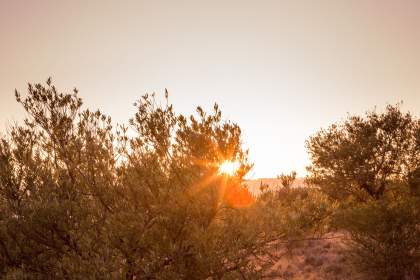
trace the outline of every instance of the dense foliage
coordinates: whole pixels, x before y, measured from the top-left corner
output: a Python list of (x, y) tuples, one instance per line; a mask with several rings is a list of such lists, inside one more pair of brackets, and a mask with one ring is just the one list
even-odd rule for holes
[(351, 116), (344, 122), (332, 125), (327, 129), (322, 129), (308, 140), (306, 144), (311, 158), (311, 166), (307, 169), (310, 173), (309, 182), (321, 186), (324, 191), (334, 198), (342, 199), (348, 197), (363, 201), (371, 198), (380, 199), (386, 191), (396, 181), (405, 181), (420, 167), (420, 121), (408, 113), (403, 114), (397, 106), (388, 106), (384, 113), (369, 112), (364, 116)]
[[(364, 117), (354, 116), (317, 133), (306, 142), (312, 160), (307, 181), (312, 188), (292, 188), (297, 173), (283, 174), (278, 177), (283, 187), (275, 189), (262, 185), (256, 198), (247, 189), (243, 179), (251, 167), (247, 152), (241, 146), (241, 130), (237, 124), (224, 120), (217, 104), (209, 114), (198, 106), (196, 114), (186, 117), (175, 112), (166, 95), (162, 105), (154, 95), (145, 95), (135, 104), (136, 113), (127, 125), (113, 126), (111, 118), (100, 112), (83, 109), (77, 90), (70, 94), (58, 92), (49, 78), (46, 84), (29, 84), (28, 93), (22, 96), (16, 91), (16, 98), (28, 114), (22, 125), (14, 125), (0, 140), (0, 274), (7, 279), (254, 279), (271, 277), (270, 269), (277, 260), (271, 249), (280, 244), (290, 247), (306, 239), (321, 238), (326, 233), (339, 230), (349, 235), (349, 252), (356, 269), (370, 279), (414, 279), (420, 275), (420, 121), (411, 115), (402, 113), (398, 106), (388, 106), (384, 113), (369, 112)], [(240, 166), (233, 174), (219, 173), (219, 167), (226, 162), (236, 162)]]
[[(27, 96), (16, 93), (17, 101), (22, 104), (28, 115), (23, 125), (15, 125), (0, 141), (0, 273), (6, 278), (122, 279), (218, 279), (259, 278), (264, 274), (270, 262), (261, 263), (260, 256), (265, 255), (270, 243), (304, 231), (310, 225), (304, 221), (311, 218), (302, 212), (305, 208), (295, 207), (293, 216), (284, 208), (292, 205), (283, 205), (268, 195), (256, 200), (243, 185), (243, 177), (251, 167), (246, 153), (241, 146), (241, 130), (236, 124), (223, 120), (217, 104), (210, 115), (198, 106), (196, 115), (188, 117), (176, 114), (166, 97), (164, 105), (159, 104), (154, 96), (145, 95), (135, 105), (138, 110), (127, 126), (113, 127), (111, 118), (98, 111), (84, 110), (76, 89), (72, 94), (58, 92), (49, 79), (46, 84), (29, 85)], [(218, 165), (227, 160), (240, 162), (239, 168), (233, 175), (219, 174)]]
[(373, 200), (361, 205), (351, 207), (347, 207), (337, 212), (335, 216), (335, 222), (338, 226), (347, 230), (350, 235), (350, 248), (349, 252), (357, 270), (363, 272), (367, 279), (417, 279), (420, 275), (420, 202), (419, 198), (398, 194), (387, 194), (386, 197), (380, 200)]
[(333, 216), (333, 226), (347, 232), (350, 237), (349, 251), (356, 268), (368, 279), (418, 279), (420, 275), (420, 201), (419, 197), (420, 181), (420, 121), (408, 113), (403, 114), (397, 106), (387, 106), (385, 113), (368, 112), (365, 117), (352, 116), (342, 123), (332, 125), (328, 129), (319, 131), (306, 142), (313, 163), (308, 169), (310, 173), (307, 181), (326, 194), (339, 205)]

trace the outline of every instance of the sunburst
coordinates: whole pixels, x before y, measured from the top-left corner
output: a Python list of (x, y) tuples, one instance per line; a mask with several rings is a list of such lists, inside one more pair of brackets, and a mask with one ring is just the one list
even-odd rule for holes
[(234, 175), (239, 168), (240, 167), (240, 163), (237, 161), (229, 161), (227, 160), (220, 164), (219, 169), (219, 173), (222, 174), (231, 176)]

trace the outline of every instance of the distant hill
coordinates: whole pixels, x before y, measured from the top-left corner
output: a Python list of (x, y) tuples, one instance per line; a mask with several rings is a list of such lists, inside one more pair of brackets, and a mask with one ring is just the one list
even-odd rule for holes
[[(247, 186), (250, 192), (256, 195), (260, 193), (260, 188), (261, 184), (264, 185), (268, 185), (269, 190), (275, 190), (282, 187), (281, 181), (279, 179), (275, 178), (258, 178), (260, 179), (245, 180), (244, 184)], [(294, 182), (291, 187), (293, 188), (302, 187), (306, 186), (304, 182), (304, 178), (297, 178)]]

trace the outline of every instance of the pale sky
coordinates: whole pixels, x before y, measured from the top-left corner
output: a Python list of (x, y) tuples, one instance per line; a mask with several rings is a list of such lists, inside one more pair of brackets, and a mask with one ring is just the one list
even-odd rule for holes
[(59, 89), (68, 90), (77, 87), (85, 105), (93, 109), (98, 108), (111, 115), (116, 122), (126, 122), (134, 113), (133, 102), (146, 92), (162, 93), (167, 87), (177, 112), (190, 114), (198, 104), (210, 110), (214, 102), (218, 102), (226, 118), (238, 123), (243, 130), (244, 146), (250, 149), (251, 160), (256, 164), (251, 177), (273, 177), (279, 173), (295, 170), (302, 176), (309, 161), (304, 145), (305, 140), (316, 131), (346, 117), (347, 113), (358, 114), (376, 106), (381, 111), (387, 104), (403, 101), (403, 110), (410, 110), (415, 116), (420, 116), (420, 0), (301, 1), (297, 0), (211, 1), (190, 0), (146, 1), (46, 1), (0, 0), (0, 131), (12, 122), (21, 120), (24, 113), (14, 100), (14, 89), (25, 92), (27, 82), (43, 82), (50, 75)]

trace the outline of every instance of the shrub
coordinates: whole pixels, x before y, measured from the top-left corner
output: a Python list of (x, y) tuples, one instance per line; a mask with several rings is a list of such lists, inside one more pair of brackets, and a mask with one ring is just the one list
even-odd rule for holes
[(365, 204), (353, 206), (338, 212), (335, 218), (335, 222), (342, 228), (348, 231), (351, 235), (350, 246), (350, 253), (351, 259), (357, 269), (363, 273), (370, 279), (413, 279), (414, 275), (420, 278), (420, 201), (416, 198), (407, 196), (401, 197), (392, 196), (378, 201), (371, 201)]
[[(72, 94), (58, 92), (49, 78), (46, 84), (29, 85), (26, 97), (16, 93), (17, 101), (22, 104), (28, 115), (23, 124), (14, 126), (8, 135), (0, 139), (0, 273), (6, 277), (41, 279), (49, 278), (98, 279), (110, 278), (119, 279), (237, 279), (241, 277), (258, 277), (264, 272), (258, 270), (251, 257), (262, 253), (267, 242), (286, 236), (277, 220), (279, 215), (271, 216), (264, 203), (253, 203), (251, 198), (241, 186), (243, 178), (250, 168), (246, 151), (241, 148), (241, 131), (239, 125), (223, 120), (218, 106), (209, 114), (199, 107), (196, 114), (188, 117), (176, 114), (170, 104), (159, 105), (154, 96), (144, 95), (136, 105), (137, 112), (128, 126), (113, 127), (111, 118), (98, 111), (84, 110), (76, 89)], [(226, 160), (235, 160), (241, 163), (236, 173), (231, 176), (218, 174), (218, 165)], [(232, 193), (241, 193), (240, 207), (231, 199), (224, 201)]]
[(308, 168), (309, 174), (307, 182), (318, 188), (339, 204), (339, 209), (333, 216), (333, 226), (348, 231), (351, 237), (350, 248), (352, 259), (357, 268), (369, 278), (378, 279), (407, 279), (411, 277), (419, 277), (420, 252), (420, 202), (419, 198), (420, 180), (420, 120), (409, 113), (401, 112), (399, 106), (388, 105), (384, 113), (369, 112), (364, 116), (351, 116), (343, 122), (331, 125), (328, 129), (322, 129), (306, 142), (312, 162)]
[(328, 129), (322, 129), (310, 138), (306, 143), (311, 159), (311, 164), (308, 168), (309, 174), (307, 182), (318, 186), (331, 197), (338, 200), (351, 199), (361, 201), (365, 201), (371, 198), (380, 199), (396, 180), (406, 181), (420, 165), (420, 120), (408, 113), (402, 113), (398, 105), (394, 106), (389, 105), (384, 113), (369, 112), (364, 116), (352, 116), (343, 122), (331, 125)]

